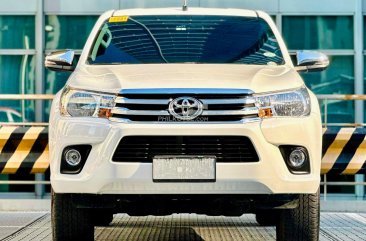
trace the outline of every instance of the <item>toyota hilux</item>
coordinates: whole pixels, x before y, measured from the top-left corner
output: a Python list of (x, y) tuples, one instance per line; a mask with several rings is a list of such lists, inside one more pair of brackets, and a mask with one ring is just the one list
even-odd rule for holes
[(299, 51), (291, 58), (280, 34), (270, 16), (262, 11), (231, 9), (179, 8), (143, 9), (110, 10), (99, 17), (77, 61), (74, 50), (55, 51), (46, 57), (45, 66), (53, 71), (73, 71), (64, 88), (56, 94), (52, 106), (49, 123), (49, 140), (52, 190), (52, 223), (54, 240), (93, 240), (94, 226), (110, 224), (115, 213), (126, 213), (130, 215), (169, 215), (173, 213), (194, 213), (210, 215), (240, 216), (245, 213), (254, 213), (259, 225), (276, 225), (277, 240), (319, 240), (319, 192), (322, 137), (321, 117), (316, 97), (305, 85), (298, 72), (321, 71), (330, 63), (324, 54), (313, 51)]

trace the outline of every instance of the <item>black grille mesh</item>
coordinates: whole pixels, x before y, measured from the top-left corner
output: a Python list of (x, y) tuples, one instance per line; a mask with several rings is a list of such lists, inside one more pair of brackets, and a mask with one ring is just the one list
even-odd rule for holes
[(140, 162), (151, 163), (154, 157), (158, 155), (205, 155), (216, 156), (218, 162), (257, 162), (259, 159), (255, 149), (250, 139), (244, 136), (127, 136), (122, 138), (122, 139), (117, 147), (112, 159), (115, 162)]

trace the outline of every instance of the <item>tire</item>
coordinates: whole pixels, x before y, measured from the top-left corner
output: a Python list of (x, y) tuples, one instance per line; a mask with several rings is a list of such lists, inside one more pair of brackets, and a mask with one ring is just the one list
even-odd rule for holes
[(256, 219), (257, 223), (261, 226), (276, 226), (277, 221), (276, 217), (277, 218), (276, 212), (272, 210), (259, 210), (261, 211), (257, 211), (256, 215)]
[(51, 207), (52, 229), (53, 241), (63, 241), (67, 240), (70, 241), (83, 240), (87, 241), (94, 240), (94, 227), (88, 211), (86, 210), (76, 208), (72, 203), (71, 195), (65, 194), (57, 194), (53, 192), (52, 193)]
[(113, 213), (109, 211), (105, 210), (93, 210), (91, 214), (94, 226), (109, 226), (113, 219)]
[(283, 210), (280, 214), (280, 219), (277, 225), (276, 230), (277, 240), (284, 241), (292, 240), (295, 241), (319, 241), (320, 209), (320, 202), (319, 195), (320, 197), (319, 190), (314, 194), (301, 194), (299, 197), (299, 206), (294, 209)]

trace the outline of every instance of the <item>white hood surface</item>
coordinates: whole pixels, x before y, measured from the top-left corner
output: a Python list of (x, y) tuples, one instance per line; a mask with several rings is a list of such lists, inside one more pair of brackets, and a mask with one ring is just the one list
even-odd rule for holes
[(89, 90), (94, 90), (106, 92), (117, 93), (122, 89), (173, 88), (210, 88), (249, 89), (257, 93), (278, 91), (297, 88), (303, 85), (303, 81), (297, 72), (292, 68), (285, 65), (281, 66), (219, 64), (145, 64), (143, 65), (82, 65), (70, 78), (68, 84), (71, 87)]

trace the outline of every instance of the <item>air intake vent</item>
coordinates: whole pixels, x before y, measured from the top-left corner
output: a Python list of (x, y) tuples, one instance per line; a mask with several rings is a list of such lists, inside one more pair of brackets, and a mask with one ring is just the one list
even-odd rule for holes
[(158, 155), (203, 155), (216, 156), (218, 162), (257, 162), (259, 159), (255, 149), (250, 139), (244, 136), (127, 136), (122, 138), (113, 156), (112, 160), (115, 162), (140, 162), (151, 163), (154, 157)]

